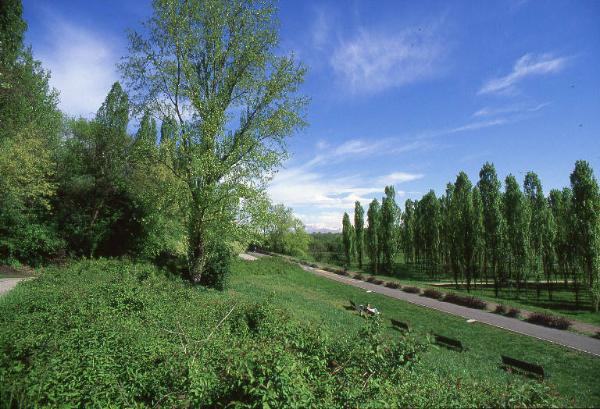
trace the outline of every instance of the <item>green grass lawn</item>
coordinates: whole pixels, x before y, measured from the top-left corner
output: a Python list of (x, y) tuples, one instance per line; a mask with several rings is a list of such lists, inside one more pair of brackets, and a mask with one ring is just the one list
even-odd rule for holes
[[(280, 260), (263, 259), (253, 262), (236, 261), (231, 281), (231, 292), (245, 294), (257, 300), (271, 300), (289, 309), (295, 317), (321, 327), (334, 334), (355, 332), (365, 320), (346, 308), (350, 299), (362, 304), (370, 302), (378, 308), (388, 323), (389, 317), (408, 322), (417, 334), (426, 337), (428, 333), (437, 333), (461, 340), (468, 350), (464, 354), (437, 347), (426, 353), (424, 360), (425, 367), (441, 375), (466, 380), (487, 380), (493, 382), (520, 382), (520, 377), (505, 372), (500, 367), (500, 355), (505, 354), (542, 365), (547, 373), (549, 383), (574, 406), (600, 406), (600, 389), (597, 382), (600, 377), (600, 359), (559, 346), (478, 323), (469, 324), (463, 319), (362, 290), (319, 277), (303, 270), (299, 267)], [(389, 326), (387, 330), (391, 335), (397, 336), (397, 332)]]

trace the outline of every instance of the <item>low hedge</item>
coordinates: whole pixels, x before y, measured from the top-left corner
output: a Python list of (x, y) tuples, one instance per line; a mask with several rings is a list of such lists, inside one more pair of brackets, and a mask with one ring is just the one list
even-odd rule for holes
[(364, 280), (364, 276), (362, 274), (358, 273), (359, 274), (356, 274), (352, 277), (355, 279), (360, 280)]
[(398, 289), (402, 286), (396, 282), (386, 282), (385, 285), (386, 287), (394, 289)]
[(449, 293), (444, 296), (443, 301), (463, 306), (471, 308), (484, 309), (488, 306), (486, 302), (478, 298), (471, 296), (465, 296), (454, 293)]
[(545, 313), (535, 312), (530, 314), (526, 321), (535, 324), (558, 329), (565, 330), (569, 328), (572, 324), (572, 322), (566, 318)]
[(433, 289), (425, 289), (422, 294), (423, 296), (435, 299), (440, 299), (443, 297), (443, 293), (440, 292), (440, 291)]
[(417, 287), (411, 286), (404, 286), (402, 289), (404, 292), (418, 294), (421, 292), (421, 289)]
[(521, 313), (520, 309), (516, 308), (512, 307), (514, 308), (510, 308), (506, 314), (506, 316), (513, 318), (517, 318), (519, 317)]

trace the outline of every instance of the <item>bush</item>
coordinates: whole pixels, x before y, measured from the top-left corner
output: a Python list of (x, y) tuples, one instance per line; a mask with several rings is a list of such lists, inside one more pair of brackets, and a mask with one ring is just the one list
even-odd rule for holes
[(385, 281), (378, 279), (376, 279), (372, 281), (372, 283), (378, 285), (382, 285), (384, 282)]
[(465, 296), (453, 293), (449, 293), (444, 296), (443, 301), (463, 306), (471, 308), (484, 309), (488, 306), (486, 302), (478, 298), (471, 296)]
[(545, 313), (534, 312), (530, 314), (526, 321), (534, 324), (541, 325), (553, 328), (564, 330), (568, 329), (572, 324), (572, 322), (566, 318)]
[(497, 305), (494, 311), (494, 313), (504, 315), (507, 313), (508, 309), (509, 308), (504, 305)]
[(350, 274), (347, 271), (343, 270), (336, 270), (336, 274), (344, 276), (348, 276)]
[(208, 256), (206, 263), (205, 270), (202, 275), (200, 282), (201, 285), (219, 290), (223, 290), (226, 286), (227, 280), (229, 274), (232, 257), (231, 251), (229, 249), (223, 242), (212, 242), (207, 246)]
[(352, 277), (355, 279), (360, 280), (364, 280), (364, 276), (360, 273), (356, 274)]
[(375, 277), (371, 275), (372, 276), (368, 276), (366, 280), (367, 282), (372, 283), (376, 280), (376, 277)]
[(508, 317), (515, 318), (519, 318), (521, 313), (520, 309), (516, 308), (512, 307), (514, 308), (510, 308), (506, 314)]
[(411, 286), (404, 286), (402, 289), (404, 292), (418, 294), (421, 292), (421, 289), (417, 287)]
[(385, 285), (386, 287), (394, 289), (399, 289), (401, 287), (399, 283), (395, 282), (386, 282)]
[(441, 299), (443, 296), (444, 295), (440, 292), (434, 289), (428, 289), (430, 288), (423, 290), (423, 296), (435, 299)]

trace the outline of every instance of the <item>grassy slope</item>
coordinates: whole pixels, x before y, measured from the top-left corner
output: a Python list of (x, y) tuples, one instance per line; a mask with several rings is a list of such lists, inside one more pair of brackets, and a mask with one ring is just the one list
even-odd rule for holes
[[(275, 260), (263, 259), (255, 262), (236, 262), (231, 282), (231, 291), (247, 294), (257, 300), (269, 298), (291, 310), (296, 317), (324, 327), (334, 333), (353, 331), (359, 328), (362, 318), (346, 308), (349, 298), (363, 304), (369, 302), (381, 310), (385, 318), (395, 318), (410, 323), (416, 332), (423, 334), (434, 332), (460, 339), (469, 350), (463, 354), (440, 348), (427, 353), (423, 364), (442, 374), (448, 374), (465, 379), (489, 379), (505, 382), (514, 377), (499, 368), (500, 354), (506, 354), (543, 365), (549, 376), (549, 380), (563, 396), (567, 397), (576, 406), (600, 406), (600, 390), (596, 381), (600, 376), (600, 359), (561, 347), (478, 323), (468, 324), (462, 319), (376, 294), (366, 293), (362, 290), (334, 282), (308, 273), (296, 266)], [(394, 331), (390, 326), (390, 334)]]

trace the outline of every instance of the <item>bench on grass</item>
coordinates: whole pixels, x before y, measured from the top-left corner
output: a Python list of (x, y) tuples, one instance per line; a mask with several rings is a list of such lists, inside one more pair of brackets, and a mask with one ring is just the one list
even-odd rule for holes
[(539, 365), (530, 363), (506, 356), (501, 355), (503, 366), (507, 371), (512, 372), (514, 369), (517, 372), (521, 372), (525, 375), (530, 375), (544, 379), (545, 375), (543, 367)]
[(400, 330), (404, 330), (405, 331), (410, 332), (410, 329), (408, 324), (404, 322), (393, 319), (391, 319), (391, 322), (394, 327)]
[(437, 334), (433, 334), (435, 339), (435, 343), (449, 348), (454, 349), (460, 352), (463, 352), (465, 348), (463, 346), (461, 342), (461, 341), (450, 338)]

